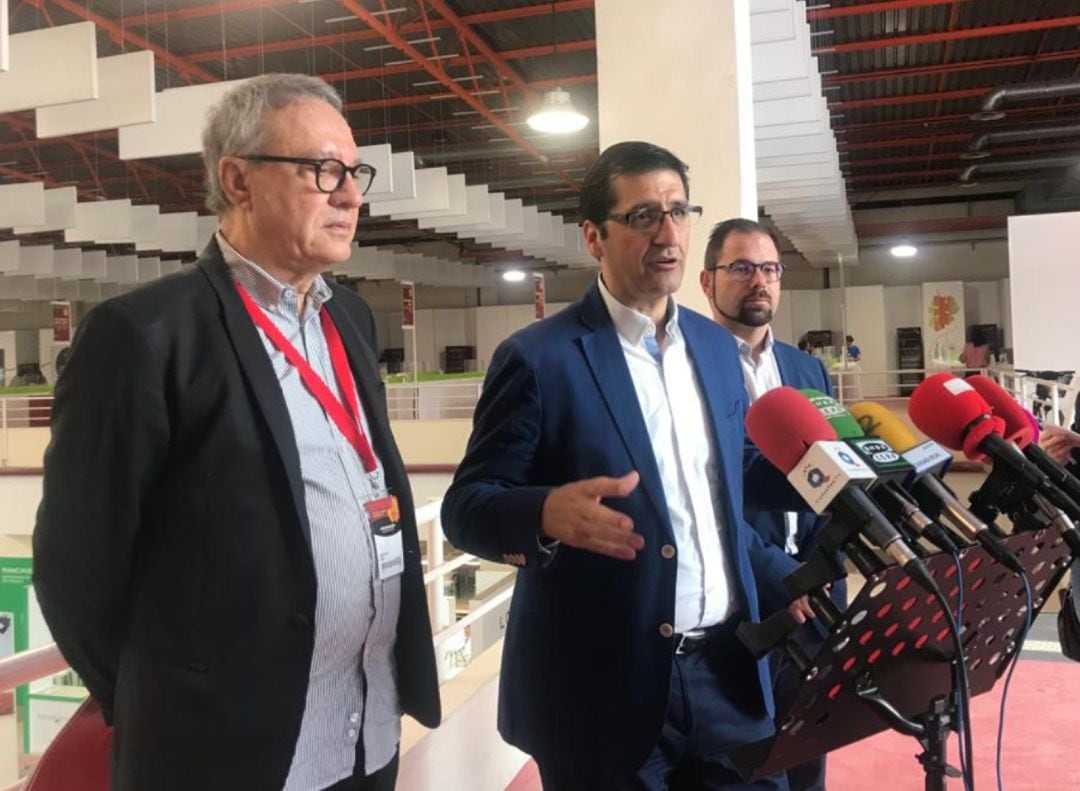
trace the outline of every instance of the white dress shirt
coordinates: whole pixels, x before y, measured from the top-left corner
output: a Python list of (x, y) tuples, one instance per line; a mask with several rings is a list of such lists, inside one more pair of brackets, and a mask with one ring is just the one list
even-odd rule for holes
[[(723, 529), (720, 477), (706, 406), (677, 321), (677, 305), (670, 297), (663, 350), (657, 346), (655, 325), (650, 318), (618, 302), (599, 279), (599, 289), (617, 331), (653, 448), (678, 552), (674, 630), (681, 633), (722, 622), (737, 609), (733, 571)], [(644, 551), (660, 551), (658, 546)]]
[[(761, 352), (755, 362), (750, 344), (736, 336), (736, 340), (747, 393), (752, 403), (763, 394), (782, 385), (780, 371), (773, 351), (774, 341), (771, 327), (768, 327)], [(798, 527), (797, 515), (793, 512), (785, 512), (786, 529), (785, 552), (790, 555), (797, 555), (799, 550), (796, 540)]]

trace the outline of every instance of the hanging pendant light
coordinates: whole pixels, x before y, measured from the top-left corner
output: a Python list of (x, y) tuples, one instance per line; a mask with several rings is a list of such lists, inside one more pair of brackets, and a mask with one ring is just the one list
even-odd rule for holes
[[(576, 110), (573, 105), (569, 93), (558, 87), (545, 93), (541, 106), (527, 118), (527, 123), (534, 131), (550, 134), (569, 134), (583, 129), (589, 122), (588, 117)], [(557, 56), (555, 25), (555, 0), (552, 0), (550, 13), (552, 57)]]
[(589, 122), (588, 117), (576, 110), (573, 105), (569, 94), (560, 88), (556, 88), (545, 93), (542, 105), (532, 114), (527, 118), (527, 123), (533, 130), (544, 133), (557, 134), (565, 134), (575, 132), (584, 128)]

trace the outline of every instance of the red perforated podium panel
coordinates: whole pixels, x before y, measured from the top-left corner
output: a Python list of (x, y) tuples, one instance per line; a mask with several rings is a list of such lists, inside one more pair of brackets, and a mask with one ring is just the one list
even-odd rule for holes
[(108, 791), (112, 730), (106, 726), (99, 707), (94, 698), (88, 698), (77, 710), (46, 750), (30, 778), (25, 791)]
[[(893, 565), (869, 579), (807, 669), (803, 686), (774, 737), (736, 749), (732, 756), (740, 770), (758, 779), (885, 730), (888, 726), (855, 692), (855, 680), (868, 672), (883, 696), (909, 719), (927, 711), (933, 699), (948, 694), (951, 688), (950, 662), (955, 650), (944, 613), (932, 595), (917, 586), (902, 568)], [(1024, 625), (1027, 607), (1023, 583), (976, 545), (961, 553), (963, 576), (962, 638), (967, 659), (972, 696), (990, 691), (1016, 652), (1016, 639)], [(1024, 565), (1031, 583), (1035, 616), (1066, 570), (1071, 560), (1067, 546), (1057, 533), (1050, 530), (1012, 535), (1003, 540)], [(925, 560), (933, 576), (954, 610), (961, 590), (952, 556), (940, 553)]]

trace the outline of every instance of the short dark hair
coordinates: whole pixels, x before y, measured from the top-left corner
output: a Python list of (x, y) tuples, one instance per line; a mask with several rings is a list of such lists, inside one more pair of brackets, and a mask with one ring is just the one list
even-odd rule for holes
[(854, 342), (854, 337), (851, 335), (846, 335), (845, 338), (846, 342), (850, 344)]
[(584, 177), (579, 197), (579, 215), (581, 223), (590, 221), (600, 226), (601, 236), (606, 236), (602, 224), (616, 201), (612, 184), (615, 177), (625, 174), (638, 174), (661, 170), (672, 170), (678, 174), (682, 182), (687, 198), (689, 198), (688, 166), (670, 151), (654, 144), (640, 141), (625, 141), (613, 145), (604, 150), (590, 167)]
[(727, 237), (733, 233), (752, 234), (759, 234), (767, 236), (779, 250), (780, 245), (778, 239), (771, 229), (756, 221), (744, 218), (733, 218), (721, 222), (715, 225), (711, 232), (704, 256), (704, 268), (708, 269), (716, 263)]

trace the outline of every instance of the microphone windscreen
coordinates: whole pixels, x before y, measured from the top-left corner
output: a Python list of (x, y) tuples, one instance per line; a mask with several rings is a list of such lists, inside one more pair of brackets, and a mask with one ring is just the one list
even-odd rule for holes
[(961, 450), (964, 445), (964, 435), (969, 426), (981, 417), (991, 414), (990, 407), (971, 385), (947, 372), (941, 372), (927, 377), (913, 392), (909, 401), (908, 414), (915, 426), (933, 440), (953, 450)]
[(964, 437), (962, 450), (966, 457), (973, 461), (987, 461), (987, 456), (979, 450), (979, 446), (991, 433), (1000, 436), (1004, 436), (1005, 430), (1005, 423), (1001, 418), (986, 413), (982, 418), (972, 425)]
[(865, 435), (858, 423), (844, 407), (832, 397), (819, 390), (813, 389), (801, 389), (800, 391), (814, 406), (828, 422), (840, 440), (865, 437)]
[(746, 433), (770, 463), (786, 475), (793, 469), (815, 442), (836, 440), (836, 433), (810, 401), (795, 388), (784, 386), (769, 391), (757, 398), (751, 406), (746, 417)]
[(1002, 419), (1005, 424), (1005, 438), (1023, 448), (1032, 441), (1037, 432), (1032, 430), (1032, 425), (1024, 408), (1014, 399), (1012, 395), (991, 378), (982, 374), (968, 376), (966, 380), (984, 399), (990, 406), (994, 415)]
[(871, 401), (863, 401), (851, 406), (850, 412), (858, 420), (860, 427), (866, 435), (882, 439), (898, 452), (903, 453), (922, 443), (902, 420), (887, 407)]

